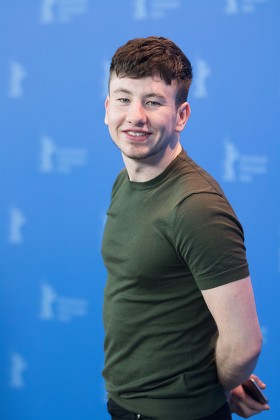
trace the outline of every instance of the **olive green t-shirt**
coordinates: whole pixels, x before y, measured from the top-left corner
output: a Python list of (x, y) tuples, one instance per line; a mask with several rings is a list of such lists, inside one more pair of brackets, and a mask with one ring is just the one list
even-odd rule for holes
[(105, 330), (105, 365), (103, 374), (109, 396), (126, 409), (160, 420), (179, 420), (194, 419), (212, 414), (225, 402), (225, 396), (217, 377), (214, 353), (217, 328), (201, 294), (201, 290), (215, 287), (244, 278), (249, 275), (242, 228), (218, 183), (182, 151), (162, 174), (147, 182), (131, 182), (125, 169), (120, 173), (114, 185), (103, 239), (102, 252), (108, 276), (105, 292), (103, 313)]

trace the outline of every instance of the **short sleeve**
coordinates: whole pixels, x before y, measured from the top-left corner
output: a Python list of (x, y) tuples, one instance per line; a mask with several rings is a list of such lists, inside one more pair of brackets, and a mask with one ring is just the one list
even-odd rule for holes
[(173, 228), (174, 241), (176, 249), (181, 258), (188, 266), (198, 286), (201, 290), (211, 288), (244, 278), (249, 275), (249, 270), (246, 255), (246, 249), (244, 243), (244, 238), (243, 229), (229, 203), (223, 196), (215, 193), (201, 193), (194, 194), (182, 201), (177, 207), (174, 213)]

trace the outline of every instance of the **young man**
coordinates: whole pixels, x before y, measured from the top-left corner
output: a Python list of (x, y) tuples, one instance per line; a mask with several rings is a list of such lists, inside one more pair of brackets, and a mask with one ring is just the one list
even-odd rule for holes
[(103, 241), (102, 251), (108, 274), (104, 303), (105, 347), (105, 367), (103, 372), (109, 397), (108, 410), (113, 419), (185, 420), (190, 419), (231, 419), (230, 409), (247, 417), (269, 408), (256, 402), (245, 394), (240, 384), (250, 376), (256, 365), (262, 341), (246, 257), (242, 227), (218, 183), (188, 156), (180, 144), (180, 135), (190, 115), (190, 106), (186, 101), (192, 78), (191, 64), (182, 51), (170, 40), (160, 37), (149, 37), (131, 40), (117, 50), (111, 62), (105, 121), (114, 142), (121, 151), (126, 168), (119, 175), (114, 185)]

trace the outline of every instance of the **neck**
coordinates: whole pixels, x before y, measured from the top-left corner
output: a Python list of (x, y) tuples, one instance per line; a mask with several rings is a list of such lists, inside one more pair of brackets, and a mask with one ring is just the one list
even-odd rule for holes
[(123, 159), (127, 170), (130, 181), (137, 182), (145, 182), (150, 180), (156, 177), (161, 174), (176, 157), (180, 153), (182, 149), (180, 142), (178, 142), (174, 149), (167, 148), (156, 155), (150, 157), (146, 159), (138, 160), (129, 158), (123, 155)]

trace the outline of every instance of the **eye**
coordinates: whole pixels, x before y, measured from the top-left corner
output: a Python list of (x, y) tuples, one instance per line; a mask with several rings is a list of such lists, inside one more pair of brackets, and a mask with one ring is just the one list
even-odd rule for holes
[(161, 104), (159, 102), (155, 101), (149, 101), (148, 100), (147, 105), (154, 106), (160, 106)]
[(118, 98), (117, 101), (123, 103), (129, 103), (129, 99), (127, 98)]

